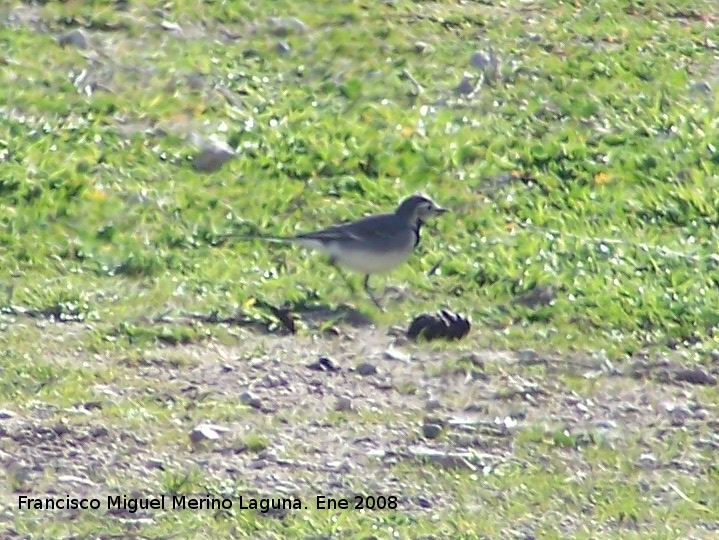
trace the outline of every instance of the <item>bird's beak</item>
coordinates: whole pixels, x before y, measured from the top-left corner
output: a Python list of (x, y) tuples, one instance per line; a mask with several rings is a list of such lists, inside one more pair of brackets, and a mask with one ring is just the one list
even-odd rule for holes
[(434, 211), (439, 215), (444, 214), (449, 212), (449, 210), (445, 208), (441, 207), (436, 207)]

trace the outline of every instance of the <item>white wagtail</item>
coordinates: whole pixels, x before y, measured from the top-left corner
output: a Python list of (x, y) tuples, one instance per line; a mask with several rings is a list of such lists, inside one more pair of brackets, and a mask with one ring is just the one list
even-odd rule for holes
[[(446, 210), (424, 195), (412, 195), (401, 202), (395, 212), (365, 217), (357, 221), (332, 226), (318, 231), (300, 234), (293, 237), (256, 237), (264, 240), (296, 243), (305, 247), (318, 250), (329, 256), (331, 264), (344, 267), (364, 274), (363, 287), (375, 305), (381, 309), (381, 305), (369, 289), (369, 278), (371, 274), (386, 272), (395, 268), (408, 259), (419, 243), (421, 227), (429, 217), (445, 213)], [(351, 288), (351, 284), (344, 275), (339, 272)]]

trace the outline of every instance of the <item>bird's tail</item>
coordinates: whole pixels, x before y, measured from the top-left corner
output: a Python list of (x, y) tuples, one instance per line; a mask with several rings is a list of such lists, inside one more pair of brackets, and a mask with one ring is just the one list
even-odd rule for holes
[(289, 243), (293, 241), (293, 237), (285, 237), (251, 233), (250, 234), (237, 232), (227, 232), (215, 235), (209, 240), (209, 243), (215, 246), (225, 245), (225, 244), (238, 241), (243, 242), (258, 242), (256, 241), (279, 243)]
[(292, 237), (288, 237), (265, 235), (261, 235), (232, 235), (231, 238), (236, 240), (245, 241), (261, 241), (277, 243), (290, 243), (295, 241), (296, 239)]

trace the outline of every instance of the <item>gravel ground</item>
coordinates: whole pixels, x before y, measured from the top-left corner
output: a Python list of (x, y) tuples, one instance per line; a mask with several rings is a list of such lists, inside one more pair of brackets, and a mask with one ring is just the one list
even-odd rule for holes
[[(458, 504), (453, 493), (437, 485), (433, 469), (462, 469), (481, 475), (508, 465), (530, 466), (526, 451), (528, 430), (565, 435), (576, 443), (531, 456), (532, 464), (561, 460), (571, 476), (592, 475), (591, 467), (578, 447), (601, 443), (636, 454), (636, 467), (647, 472), (673, 470), (695, 475), (713, 465), (705, 450), (719, 450), (717, 403), (701, 399), (701, 388), (716, 382), (717, 362), (707, 370), (689, 371), (667, 359), (639, 359), (618, 369), (602, 358), (546, 356), (532, 351), (473, 350), (468, 343), (442, 350), (406, 343), (404, 339), (364, 327), (335, 338), (252, 336), (234, 347), (215, 343), (156, 349), (135, 360), (107, 357), (101, 360), (118, 373), (134, 372), (134, 378), (118, 377), (116, 383), (93, 386), (94, 399), (63, 410), (38, 402), (0, 414), (0, 467), (10, 472), (11, 487), (3, 520), (10, 520), (19, 494), (92, 496), (135, 492), (156, 494), (172, 471), (200, 471), (206, 483), (240, 483), (243, 494), (259, 496), (351, 496), (355, 493), (399, 494), (401, 506), (411, 512), (450, 510)], [(663, 459), (656, 442), (687, 433), (693, 441), (680, 458)], [(686, 495), (671, 485), (652, 484), (653, 496), (667, 503)], [(417, 467), (418, 475), (397, 474), (402, 462), (413, 464), (433, 462), (435, 467)], [(153, 417), (139, 405), (149, 399), (162, 406), (164, 417)], [(110, 512), (120, 519), (152, 519), (152, 514)], [(123, 421), (115, 421), (105, 413), (111, 409), (127, 411)], [(591, 381), (578, 392), (567, 380)], [(261, 437), (263, 448), (248, 448), (251, 437)], [(57, 363), (73, 363), (77, 358), (56, 358)], [(217, 409), (222, 418), (202, 416)]]

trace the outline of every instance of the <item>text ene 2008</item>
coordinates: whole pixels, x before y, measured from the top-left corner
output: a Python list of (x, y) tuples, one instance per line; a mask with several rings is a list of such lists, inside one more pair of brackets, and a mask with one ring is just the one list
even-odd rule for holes
[(316, 509), (321, 510), (354, 509), (357, 510), (382, 510), (386, 509), (395, 510), (398, 506), (398, 496), (368, 495), (357, 495), (350, 499), (342, 498), (334, 498), (321, 495), (318, 495), (316, 501)]

